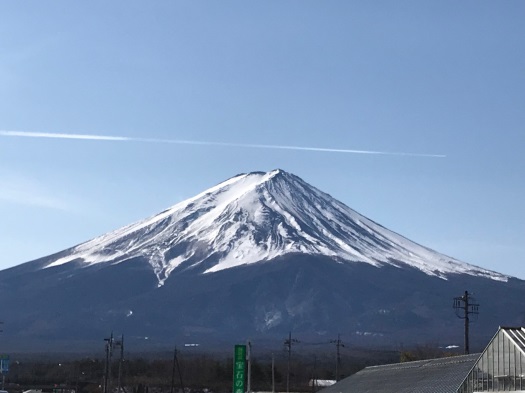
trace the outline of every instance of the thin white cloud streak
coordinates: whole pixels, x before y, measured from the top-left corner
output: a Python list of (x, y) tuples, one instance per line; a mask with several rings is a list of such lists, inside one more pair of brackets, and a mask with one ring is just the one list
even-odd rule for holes
[(316, 147), (310, 147), (283, 145), (251, 144), (205, 141), (165, 139), (113, 136), (103, 135), (74, 134), (66, 133), (32, 132), (24, 131), (14, 131), (0, 130), (0, 136), (9, 137), (43, 138), (64, 139), (111, 141), (175, 144), (229, 147), (283, 150), (307, 151), (318, 152), (356, 154), (379, 155), (402, 156), (438, 158), (445, 158), (447, 155), (439, 154), (416, 153), (404, 152), (395, 152), (364, 150), (328, 148)]
[(77, 134), (54, 133), (38, 132), (14, 131), (10, 131), (0, 130), (0, 136), (16, 137), (39, 138), (71, 139), (88, 140), (122, 141), (128, 141), (132, 140), (132, 138), (112, 136), (95, 135)]

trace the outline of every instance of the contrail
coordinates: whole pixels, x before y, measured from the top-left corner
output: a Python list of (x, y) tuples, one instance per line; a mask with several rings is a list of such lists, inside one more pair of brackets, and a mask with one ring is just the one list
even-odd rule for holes
[(42, 138), (89, 140), (133, 142), (176, 144), (196, 145), (247, 148), (289, 150), (304, 151), (325, 152), (355, 154), (384, 155), (422, 157), (443, 158), (447, 155), (439, 154), (414, 153), (406, 152), (395, 152), (330, 148), (314, 147), (309, 147), (286, 145), (253, 144), (206, 141), (184, 140), (131, 137), (100, 135), (74, 134), (66, 133), (31, 132), (25, 131), (14, 131), (0, 130), (0, 136), (11, 137)]

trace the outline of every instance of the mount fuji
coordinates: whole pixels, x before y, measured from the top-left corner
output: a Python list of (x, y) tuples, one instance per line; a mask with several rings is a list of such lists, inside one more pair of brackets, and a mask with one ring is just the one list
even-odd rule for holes
[(522, 324), (525, 319), (525, 305), (519, 300), (525, 293), (525, 281), (456, 260), (413, 242), (365, 217), (294, 175), (281, 170), (237, 175), (154, 216), (98, 237), (66, 250), (0, 272), (0, 288), (4, 302), (5, 335), (15, 348), (47, 345), (80, 346), (101, 338), (111, 330), (119, 331), (144, 344), (161, 346), (178, 340), (206, 343), (226, 342), (248, 338), (272, 341), (280, 339), (289, 331), (312, 339), (342, 333), (349, 342), (386, 345), (401, 342), (461, 342), (461, 322), (455, 318), (450, 301), (467, 289), (475, 294), (481, 306), (478, 336), (481, 343), (501, 324)]

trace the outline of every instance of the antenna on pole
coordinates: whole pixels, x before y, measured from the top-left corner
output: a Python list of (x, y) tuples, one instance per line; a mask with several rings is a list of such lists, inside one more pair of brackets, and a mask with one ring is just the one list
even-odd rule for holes
[(466, 290), (463, 296), (457, 297), (454, 298), (453, 308), (455, 309), (456, 315), (459, 319), (464, 319), (464, 353), (469, 355), (469, 324), (470, 320), (469, 315), (479, 315), (479, 304), (473, 302), (477, 301)]
[(288, 340), (287, 338), (284, 342), (286, 348), (287, 347), (288, 354), (287, 365), (287, 371), (286, 388), (286, 392), (289, 393), (290, 372), (291, 351), (292, 345), (292, 344), (300, 342), (297, 340), (292, 338), (291, 332), (289, 332)]
[(336, 364), (335, 377), (336, 381), (339, 381), (339, 373), (341, 361), (340, 353), (340, 349), (341, 347), (345, 347), (341, 340), (340, 335), (339, 333), (338, 336), (337, 340), (330, 340), (330, 343), (335, 343), (336, 345)]

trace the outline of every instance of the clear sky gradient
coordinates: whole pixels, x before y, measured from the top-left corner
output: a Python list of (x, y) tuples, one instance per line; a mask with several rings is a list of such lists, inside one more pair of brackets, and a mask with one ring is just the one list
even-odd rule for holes
[[(417, 242), (464, 261), (525, 279), (525, 1), (198, 1), (103, 1), (75, 2), (65, 1), (13, 1), (0, 3), (0, 130), (114, 136), (126, 138), (207, 141), (214, 145), (153, 143), (137, 141), (30, 138), (0, 135), (0, 268), (6, 268), (61, 250), (156, 213), (238, 173), (281, 168), (295, 174), (373, 220)], [(440, 155), (447, 157), (359, 154), (309, 150), (259, 149), (245, 145), (270, 145)]]

